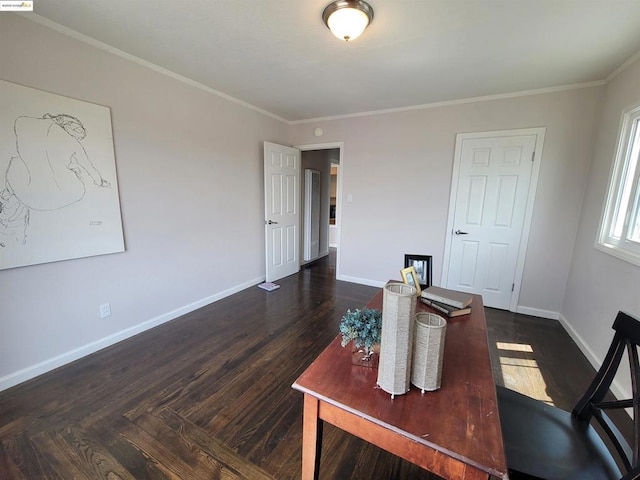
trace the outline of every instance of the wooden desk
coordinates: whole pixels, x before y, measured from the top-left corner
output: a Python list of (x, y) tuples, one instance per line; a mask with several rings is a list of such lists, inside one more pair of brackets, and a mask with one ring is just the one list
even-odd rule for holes
[[(488, 479), (490, 474), (503, 479), (508, 478), (487, 339), (486, 323), (481, 296), (474, 296), (471, 315), (448, 319), (441, 389), (423, 394), (414, 385), (409, 392), (392, 400), (390, 395), (376, 386), (377, 369), (351, 365), (351, 354), (348, 348), (341, 348), (339, 335), (293, 384), (294, 388), (304, 393), (302, 480), (317, 479), (322, 441), (322, 425), (325, 421), (438, 475), (448, 479)], [(382, 310), (382, 289), (366, 306)], [(417, 311), (435, 311), (418, 301)]]

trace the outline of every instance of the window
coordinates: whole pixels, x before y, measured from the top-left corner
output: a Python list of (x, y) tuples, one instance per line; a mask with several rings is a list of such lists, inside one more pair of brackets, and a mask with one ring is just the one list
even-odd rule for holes
[(639, 183), (640, 171), (640, 105), (624, 112), (621, 127), (616, 155), (598, 241), (596, 247), (608, 253), (640, 266), (640, 187)]

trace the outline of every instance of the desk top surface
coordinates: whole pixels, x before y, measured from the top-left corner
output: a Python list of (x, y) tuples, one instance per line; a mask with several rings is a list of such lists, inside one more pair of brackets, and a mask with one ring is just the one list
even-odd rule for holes
[[(414, 385), (406, 395), (396, 395), (394, 399), (376, 385), (377, 369), (351, 365), (351, 349), (341, 347), (339, 334), (332, 342), (293, 384), (294, 388), (403, 435), (413, 440), (498, 477), (504, 477), (507, 471), (495, 390), (490, 361), (485, 314), (481, 297), (476, 295), (473, 300), (471, 314), (447, 319), (441, 389), (423, 393)], [(382, 310), (383, 293), (381, 289), (366, 306)], [(417, 300), (416, 311), (439, 313)]]

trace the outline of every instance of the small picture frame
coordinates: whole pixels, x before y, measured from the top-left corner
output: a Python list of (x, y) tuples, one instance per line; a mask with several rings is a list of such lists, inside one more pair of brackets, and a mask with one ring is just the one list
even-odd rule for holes
[(416, 272), (421, 289), (425, 289), (432, 285), (432, 255), (425, 255), (405, 254), (404, 259), (404, 268), (413, 266)]
[(410, 285), (416, 288), (418, 297), (421, 293), (421, 289), (418, 277), (415, 268), (411, 266), (401, 270), (402, 280), (403, 278), (403, 283)]

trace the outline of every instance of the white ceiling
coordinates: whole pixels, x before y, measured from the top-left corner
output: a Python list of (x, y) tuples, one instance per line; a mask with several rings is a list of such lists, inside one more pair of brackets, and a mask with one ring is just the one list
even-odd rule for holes
[(35, 0), (34, 8), (37, 15), (196, 82), (289, 121), (360, 113), (600, 81), (605, 79), (640, 50), (640, 0), (368, 0), (376, 13), (373, 22), (361, 37), (347, 44), (336, 39), (322, 23), (321, 14), (329, 0)]

